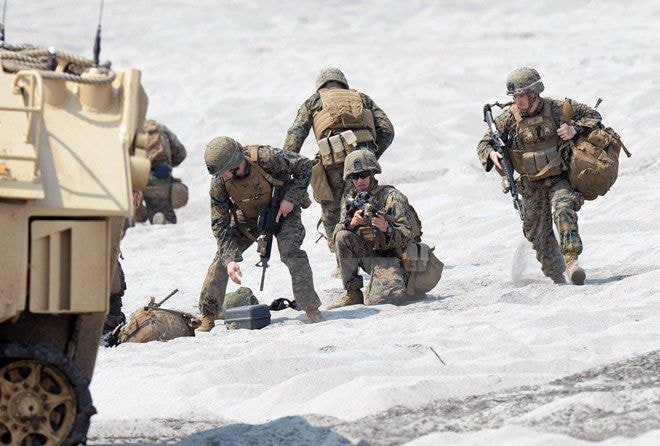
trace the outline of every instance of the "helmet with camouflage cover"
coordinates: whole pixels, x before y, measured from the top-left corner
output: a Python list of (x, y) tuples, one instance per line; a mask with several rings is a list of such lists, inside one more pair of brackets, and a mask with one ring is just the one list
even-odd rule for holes
[(204, 156), (205, 163), (210, 174), (215, 175), (234, 169), (240, 166), (241, 161), (243, 158), (243, 148), (238, 142), (231, 138), (222, 136), (212, 139), (207, 145)]
[(258, 305), (259, 301), (254, 295), (251, 289), (247, 287), (240, 287), (235, 291), (226, 294), (222, 306), (218, 315), (219, 318), (224, 319), (226, 310), (231, 308), (242, 307), (240, 306)]
[(381, 173), (382, 171), (381, 167), (376, 158), (373, 152), (365, 149), (360, 149), (352, 152), (347, 156), (344, 162), (344, 168), (343, 177), (346, 181), (350, 175), (366, 171), (370, 171), (374, 173)]
[(335, 81), (342, 84), (347, 88), (349, 88), (347, 80), (345, 76), (339, 68), (333, 67), (322, 69), (317, 76), (316, 81), (316, 86), (317, 90), (323, 87), (327, 83), (331, 81)]
[(507, 89), (507, 95), (511, 96), (529, 92), (533, 92), (539, 94), (544, 90), (544, 85), (539, 74), (535, 68), (523, 67), (522, 68), (518, 68), (511, 72), (507, 77), (506, 83)]

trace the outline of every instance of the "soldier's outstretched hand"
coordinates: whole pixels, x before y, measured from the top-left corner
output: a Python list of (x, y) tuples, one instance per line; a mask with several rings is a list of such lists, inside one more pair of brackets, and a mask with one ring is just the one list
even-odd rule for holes
[(279, 222), (281, 216), (285, 217), (293, 210), (294, 204), (286, 200), (282, 200), (276, 217), (276, 222)]
[(366, 224), (366, 220), (362, 217), (363, 211), (361, 210), (357, 210), (354, 214), (350, 224), (351, 228), (354, 228), (358, 226), (364, 225)]
[(233, 282), (240, 285), (241, 283), (242, 272), (237, 262), (233, 261), (227, 265), (227, 272), (229, 276)]
[(575, 128), (564, 123), (564, 124), (561, 125), (557, 131), (558, 136), (564, 141), (568, 141), (574, 137), (575, 136), (577, 132)]
[(490, 150), (492, 151), (488, 154), (490, 159), (497, 168), (501, 171), (502, 167), (499, 161), (499, 160), (503, 158), (503, 155), (494, 150)]

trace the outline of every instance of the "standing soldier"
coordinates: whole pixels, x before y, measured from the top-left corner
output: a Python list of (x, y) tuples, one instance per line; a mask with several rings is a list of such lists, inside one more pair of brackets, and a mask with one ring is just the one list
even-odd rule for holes
[(199, 304), (202, 323), (199, 331), (208, 331), (212, 329), (224, 299), (228, 278), (240, 285), (242, 273), (238, 263), (242, 261), (242, 253), (255, 242), (258, 236), (257, 221), (261, 207), (269, 205), (273, 187), (286, 184), (287, 188), (280, 203), (276, 221), (283, 220), (280, 231), (275, 235), (282, 262), (288, 267), (291, 276), (293, 295), (311, 323), (324, 321), (319, 309), (321, 302), (314, 288), (312, 272), (306, 252), (300, 248), (306, 233), (301, 220), (301, 203), (305, 198), (311, 175), (312, 161), (300, 155), (267, 146), (251, 146), (243, 147), (233, 139), (226, 137), (216, 137), (208, 143), (204, 156), (208, 171), (213, 177), (210, 190), (211, 202), (211, 226), (217, 242), (217, 253), (210, 267), (201, 292)]
[(137, 198), (135, 217), (137, 221), (143, 222), (147, 220), (155, 224), (164, 224), (168, 223), (175, 224), (177, 220), (174, 210), (185, 205), (188, 198), (188, 188), (177, 178), (172, 177), (172, 169), (180, 164), (187, 157), (186, 149), (173, 132), (164, 125), (152, 120), (146, 120), (141, 136), (147, 139), (142, 146), (147, 148), (147, 156), (151, 162), (152, 169), (148, 185)]
[[(507, 94), (513, 96), (515, 104), (495, 119), (496, 127), (502, 135), (512, 166), (520, 175), (517, 184), (523, 199), (523, 233), (532, 244), (544, 274), (556, 283), (567, 283), (563, 273), (567, 270), (572, 284), (583, 285), (586, 274), (577, 261), (583, 249), (577, 222), (577, 213), (584, 201), (582, 194), (571, 187), (567, 172), (573, 141), (576, 136), (587, 135), (595, 128), (600, 126), (601, 117), (599, 113), (587, 106), (569, 99), (565, 101), (539, 97), (545, 88), (538, 73), (534, 68), (518, 68), (509, 74), (507, 81)], [(494, 164), (501, 173), (500, 159), (504, 157), (494, 149), (491, 137), (488, 132), (478, 144), (477, 153), (486, 171), (490, 171)], [(553, 218), (559, 235), (559, 245), (554, 234), (552, 224)]]
[[(332, 136), (338, 135), (347, 130), (352, 130), (355, 136), (355, 145), (344, 144), (347, 153), (356, 147), (371, 150), (378, 159), (391, 143), (394, 137), (394, 129), (386, 114), (366, 94), (350, 89), (343, 73), (337, 68), (326, 68), (319, 73), (316, 80), (317, 91), (303, 103), (298, 112), (295, 121), (288, 131), (283, 149), (299, 153), (309, 131), (313, 128), (316, 140), (320, 142)], [(346, 153), (334, 153), (327, 156), (319, 152), (316, 156), (312, 183), (315, 199), (321, 204), (322, 212), (321, 218), (330, 250), (335, 253), (334, 243), (332, 236), (340, 215), (340, 203), (345, 190), (345, 183), (343, 179), (343, 163)]]
[[(343, 177), (353, 187), (342, 202), (340, 223), (336, 227), (335, 242), (342, 281), (347, 294), (336, 303), (328, 306), (328, 310), (340, 307), (359, 304), (371, 305), (388, 303), (393, 304), (403, 304), (406, 299), (407, 275), (403, 267), (402, 256), (411, 243), (420, 241), (421, 227), (416, 215), (413, 215), (406, 196), (392, 186), (380, 186), (373, 175), (381, 172), (381, 168), (374, 154), (367, 150), (358, 150), (349, 154), (345, 161)], [(359, 266), (369, 274), (371, 278), (365, 297), (362, 292), (363, 282), (358, 270)]]

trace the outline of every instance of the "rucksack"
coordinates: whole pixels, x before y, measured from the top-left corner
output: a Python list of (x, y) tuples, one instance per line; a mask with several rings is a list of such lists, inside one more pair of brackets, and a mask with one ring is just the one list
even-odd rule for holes
[[(593, 200), (598, 197), (606, 194), (618, 178), (619, 154), (622, 148), (627, 156), (631, 158), (631, 154), (626, 148), (617, 132), (609, 128), (597, 128), (590, 132), (586, 138), (580, 138), (576, 144), (571, 144), (571, 150), (568, 175), (572, 187), (580, 192), (586, 200)], [(573, 109), (569, 99), (565, 99), (562, 109), (562, 121), (573, 126)]]

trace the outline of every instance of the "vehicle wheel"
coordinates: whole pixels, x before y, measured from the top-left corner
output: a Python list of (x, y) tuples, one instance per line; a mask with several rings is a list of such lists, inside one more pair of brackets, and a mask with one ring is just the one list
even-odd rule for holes
[(91, 416), (95, 413), (89, 390), (89, 381), (72, 361), (58, 351), (42, 345), (16, 342), (0, 343), (0, 421), (0, 445), (73, 445), (85, 442)]

